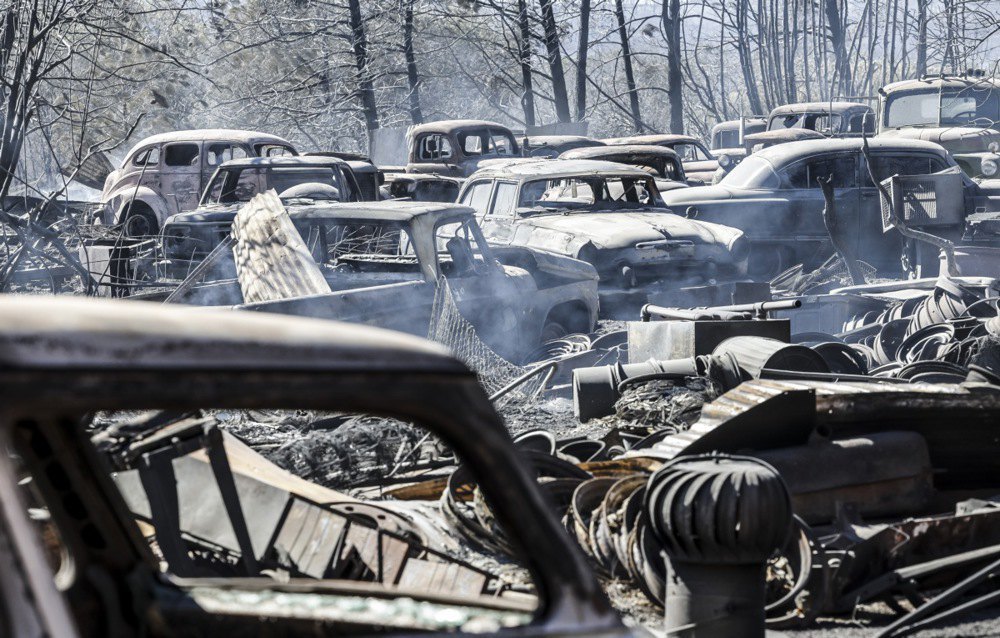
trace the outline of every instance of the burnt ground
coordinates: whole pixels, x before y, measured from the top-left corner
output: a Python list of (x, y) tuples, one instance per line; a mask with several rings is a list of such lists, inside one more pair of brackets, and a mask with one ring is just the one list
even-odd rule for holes
[[(421, 431), (407, 424), (379, 418), (305, 413), (250, 412), (217, 414), (224, 427), (276, 464), (312, 481), (335, 488), (360, 480), (375, 484), (389, 469), (399, 465), (400, 449), (418, 447), (422, 458), (449, 461), (448, 452), (423, 439)], [(559, 439), (583, 436), (598, 438), (622, 423), (615, 416), (582, 424), (575, 418), (570, 394), (564, 391), (563, 396), (550, 397), (525, 405), (508, 405), (500, 409), (513, 435), (536, 429), (549, 430)], [(872, 636), (897, 617), (884, 603), (861, 605), (852, 616), (822, 618), (807, 628), (781, 628), (778, 634), (806, 638), (833, 636), (847, 638)], [(613, 604), (628, 624), (659, 632), (663, 629), (662, 610), (650, 603), (632, 581), (619, 580), (606, 583), (606, 589)], [(981, 636), (1000, 636), (1000, 607), (962, 615), (961, 621), (915, 634), (924, 637)], [(518, 580), (517, 568), (471, 549), (462, 557), (485, 568), (507, 572), (513, 580)], [(601, 326), (605, 332), (616, 326)]]

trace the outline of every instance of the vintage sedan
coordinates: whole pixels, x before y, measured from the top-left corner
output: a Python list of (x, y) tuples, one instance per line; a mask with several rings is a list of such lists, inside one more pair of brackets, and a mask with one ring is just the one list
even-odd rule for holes
[(858, 137), (864, 134), (872, 135), (875, 131), (875, 114), (873, 109), (865, 104), (843, 101), (829, 101), (786, 104), (773, 109), (768, 117), (767, 131), (790, 129), (805, 129), (817, 131), (828, 137)]
[(228, 161), (218, 169), (202, 196), (200, 204), (196, 210), (171, 216), (164, 222), (161, 237), (165, 269), (168, 277), (184, 277), (218, 245), (229, 236), (231, 224), (239, 208), (257, 194), (272, 189), (289, 205), (308, 205), (324, 201), (358, 201), (365, 198), (347, 161), (335, 157), (301, 156), (297, 157), (256, 158)]
[[(899, 272), (901, 238), (896, 232), (883, 234), (880, 199), (862, 156), (862, 140), (854, 138), (790, 142), (762, 150), (746, 158), (716, 185), (677, 190), (664, 194), (664, 200), (673, 211), (701, 220), (730, 225), (743, 230), (753, 245), (750, 268), (752, 275), (763, 276), (773, 274), (798, 263), (814, 268), (832, 253), (832, 247), (823, 219), (824, 199), (816, 178), (832, 177), (836, 206), (841, 214), (850, 215), (857, 230), (853, 235), (857, 254), (880, 270)], [(895, 175), (925, 175), (957, 166), (953, 158), (939, 145), (925, 142), (874, 138), (869, 142), (879, 180)]]
[(207, 129), (179, 131), (151, 136), (141, 141), (130, 150), (119, 168), (108, 175), (102, 192), (98, 220), (105, 225), (124, 223), (127, 235), (137, 237), (157, 234), (169, 216), (196, 208), (205, 187), (217, 169), (225, 162), (236, 159), (259, 157), (266, 158), (298, 155), (291, 143), (279, 137), (259, 132), (239, 130)]
[(675, 151), (666, 147), (650, 145), (614, 145), (576, 149), (560, 154), (559, 159), (587, 159), (608, 161), (648, 169), (654, 174), (658, 190), (662, 193), (677, 188), (684, 188), (688, 185), (682, 161)]
[[(514, 162), (486, 167), (468, 178), (458, 201), (475, 209), (489, 242), (499, 248), (523, 246), (581, 259), (595, 265), (601, 279), (602, 299), (623, 292), (648, 292), (660, 286), (673, 287), (743, 274), (749, 252), (741, 232), (727, 226), (685, 219), (666, 211), (652, 175), (641, 169), (605, 161), (558, 159)], [(602, 312), (613, 310), (602, 305)]]
[(688, 180), (709, 183), (718, 167), (718, 161), (699, 139), (689, 135), (675, 134), (653, 134), (601, 140), (610, 145), (650, 145), (663, 146), (674, 150), (682, 160), (686, 175)]
[(411, 128), (407, 133), (408, 161), (405, 171), (413, 173), (432, 173), (449, 176), (465, 177), (475, 171), (482, 160), (521, 156), (521, 150), (512, 132), (507, 127), (494, 122), (475, 120), (446, 120), (423, 124)]
[(823, 134), (809, 129), (793, 128), (789, 129), (779, 129), (750, 134), (745, 136), (743, 149), (726, 149), (718, 155), (720, 165), (711, 183), (716, 184), (738, 164), (746, 157), (758, 151), (780, 144), (796, 141), (827, 138)]

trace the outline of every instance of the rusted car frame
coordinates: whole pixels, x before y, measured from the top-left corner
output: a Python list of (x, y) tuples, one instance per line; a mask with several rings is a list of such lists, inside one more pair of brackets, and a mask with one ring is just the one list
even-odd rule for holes
[(254, 131), (219, 129), (173, 131), (148, 137), (129, 150), (119, 168), (108, 175), (105, 181), (98, 217), (106, 225), (128, 222), (127, 231), (134, 236), (157, 234), (169, 215), (196, 208), (209, 179), (223, 162), (240, 157), (271, 157), (298, 154), (291, 143), (279, 137)]
[[(89, 300), (2, 298), (0, 315), (6, 328), (0, 339), (0, 441), (17, 455), (19, 468), (7, 452), (0, 460), (0, 485), (3, 491), (0, 544), (18, 559), (7, 567), (27, 584), (31, 611), (25, 610), (53, 636), (216, 635), (221, 631), (302, 637), (339, 629), (322, 620), (323, 601), (346, 596), (373, 596), (384, 600), (391, 614), (393, 600), (402, 595), (420, 600), (421, 594), (322, 581), (278, 583), (270, 579), (177, 579), (161, 572), (83, 426), (99, 410), (168, 410), (181, 412), (205, 408), (252, 409), (289, 408), (370, 413), (411, 421), (440, 437), (466, 460), (489, 505), (533, 575), (540, 602), (531, 624), (497, 632), (509, 636), (626, 634), (578, 547), (574, 546), (515, 449), (505, 427), (471, 372), (438, 346), (404, 335), (337, 323), (226, 312), (197, 313), (138, 302), (97, 302)], [(26, 492), (17, 486), (27, 472), (69, 558), (54, 578), (36, 522), (29, 519)], [(281, 617), (269, 617), (263, 605), (278, 595), (285, 601)], [(440, 603), (475, 607), (475, 598), (437, 599)], [(380, 618), (372, 617), (368, 628), (355, 626), (353, 631), (379, 631)], [(5, 603), (25, 602), (5, 589)], [(483, 604), (504, 608), (502, 600)]]
[(715, 171), (719, 165), (717, 159), (705, 146), (702, 142), (693, 136), (680, 134), (652, 134), (618, 138), (611, 138), (601, 140), (608, 145), (649, 145), (662, 146), (672, 149), (681, 157), (688, 180), (699, 180), (703, 183), (710, 183)]
[(511, 130), (499, 123), (477, 120), (445, 120), (412, 127), (407, 133), (408, 160), (406, 171), (417, 173), (427, 172), (450, 176), (465, 177), (475, 171), (482, 160), (521, 156), (521, 149)]

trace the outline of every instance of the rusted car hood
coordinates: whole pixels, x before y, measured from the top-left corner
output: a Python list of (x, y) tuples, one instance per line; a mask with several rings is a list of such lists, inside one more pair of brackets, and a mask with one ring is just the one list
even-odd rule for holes
[(904, 128), (884, 131), (878, 136), (890, 138), (918, 139), (940, 144), (952, 152), (966, 152), (987, 151), (989, 146), (993, 142), (1000, 142), (1000, 131), (987, 128), (961, 127), (935, 127), (931, 128)]
[(520, 219), (517, 237), (526, 231), (531, 235), (533, 245), (554, 250), (575, 256), (582, 246), (589, 243), (600, 249), (631, 248), (636, 242), (668, 239), (688, 240), (698, 244), (721, 244), (730, 247), (743, 233), (736, 229), (716, 224), (693, 221), (668, 212), (630, 212), (621, 211), (600, 213), (543, 214)]

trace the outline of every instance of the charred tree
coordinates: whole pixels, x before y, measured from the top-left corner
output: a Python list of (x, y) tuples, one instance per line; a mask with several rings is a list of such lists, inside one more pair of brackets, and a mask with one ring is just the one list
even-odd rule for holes
[(357, 69), (356, 78), (359, 95), (366, 123), (366, 129), (370, 140), (373, 132), (379, 128), (379, 119), (373, 84), (370, 73), (368, 55), (368, 46), (365, 27), (360, 5), (360, 0), (348, 0), (348, 4), (350, 16), (351, 40), (353, 52)]
[(753, 68), (753, 57), (749, 44), (748, 21), (747, 16), (749, 11), (748, 0), (738, 0), (736, 8), (736, 29), (735, 40), (748, 103), (752, 113), (762, 113), (763, 109)]
[(684, 132), (683, 119), (683, 92), (681, 68), (681, 35), (680, 0), (663, 0), (661, 17), (668, 50), (667, 87), (670, 105), (670, 132), (679, 134)]
[(591, 4), (590, 0), (580, 0), (580, 19), (576, 82), (576, 121), (584, 121), (586, 114), (587, 76), (587, 67), (589, 47), (589, 33)]
[(928, 8), (929, 0), (917, 0), (917, 32), (916, 55), (916, 73), (918, 77), (926, 75), (927, 71), (927, 46)]
[(401, 0), (402, 4), (403, 24), (403, 47), (406, 64), (406, 69), (409, 92), (408, 98), (411, 121), (415, 125), (423, 122), (423, 118), (420, 101), (420, 76), (418, 70), (413, 42), (414, 26), (414, 0)]
[(626, 22), (622, 0), (615, 0), (615, 11), (622, 53), (627, 90), (633, 122), (633, 128), (635, 132), (641, 131), (642, 123), (638, 94), (635, 80)]
[(571, 122), (571, 117), (568, 96), (563, 67), (559, 36), (551, 0), (539, 0), (544, 37), (551, 76), (553, 91), (553, 98), (556, 110), (558, 122)]
[[(825, 0), (825, 7), (827, 22), (827, 27), (834, 55), (834, 87), (839, 86), (841, 94), (853, 94), (853, 82), (850, 63), (847, 50), (845, 21), (838, 0)], [(834, 93), (839, 92), (834, 88)]]
[(536, 125), (533, 83), (531, 60), (531, 35), (526, 0), (518, 0), (518, 26), (519, 34), (518, 45), (519, 49), (518, 54), (520, 65), (523, 91), (521, 100), (526, 126), (531, 127)]

